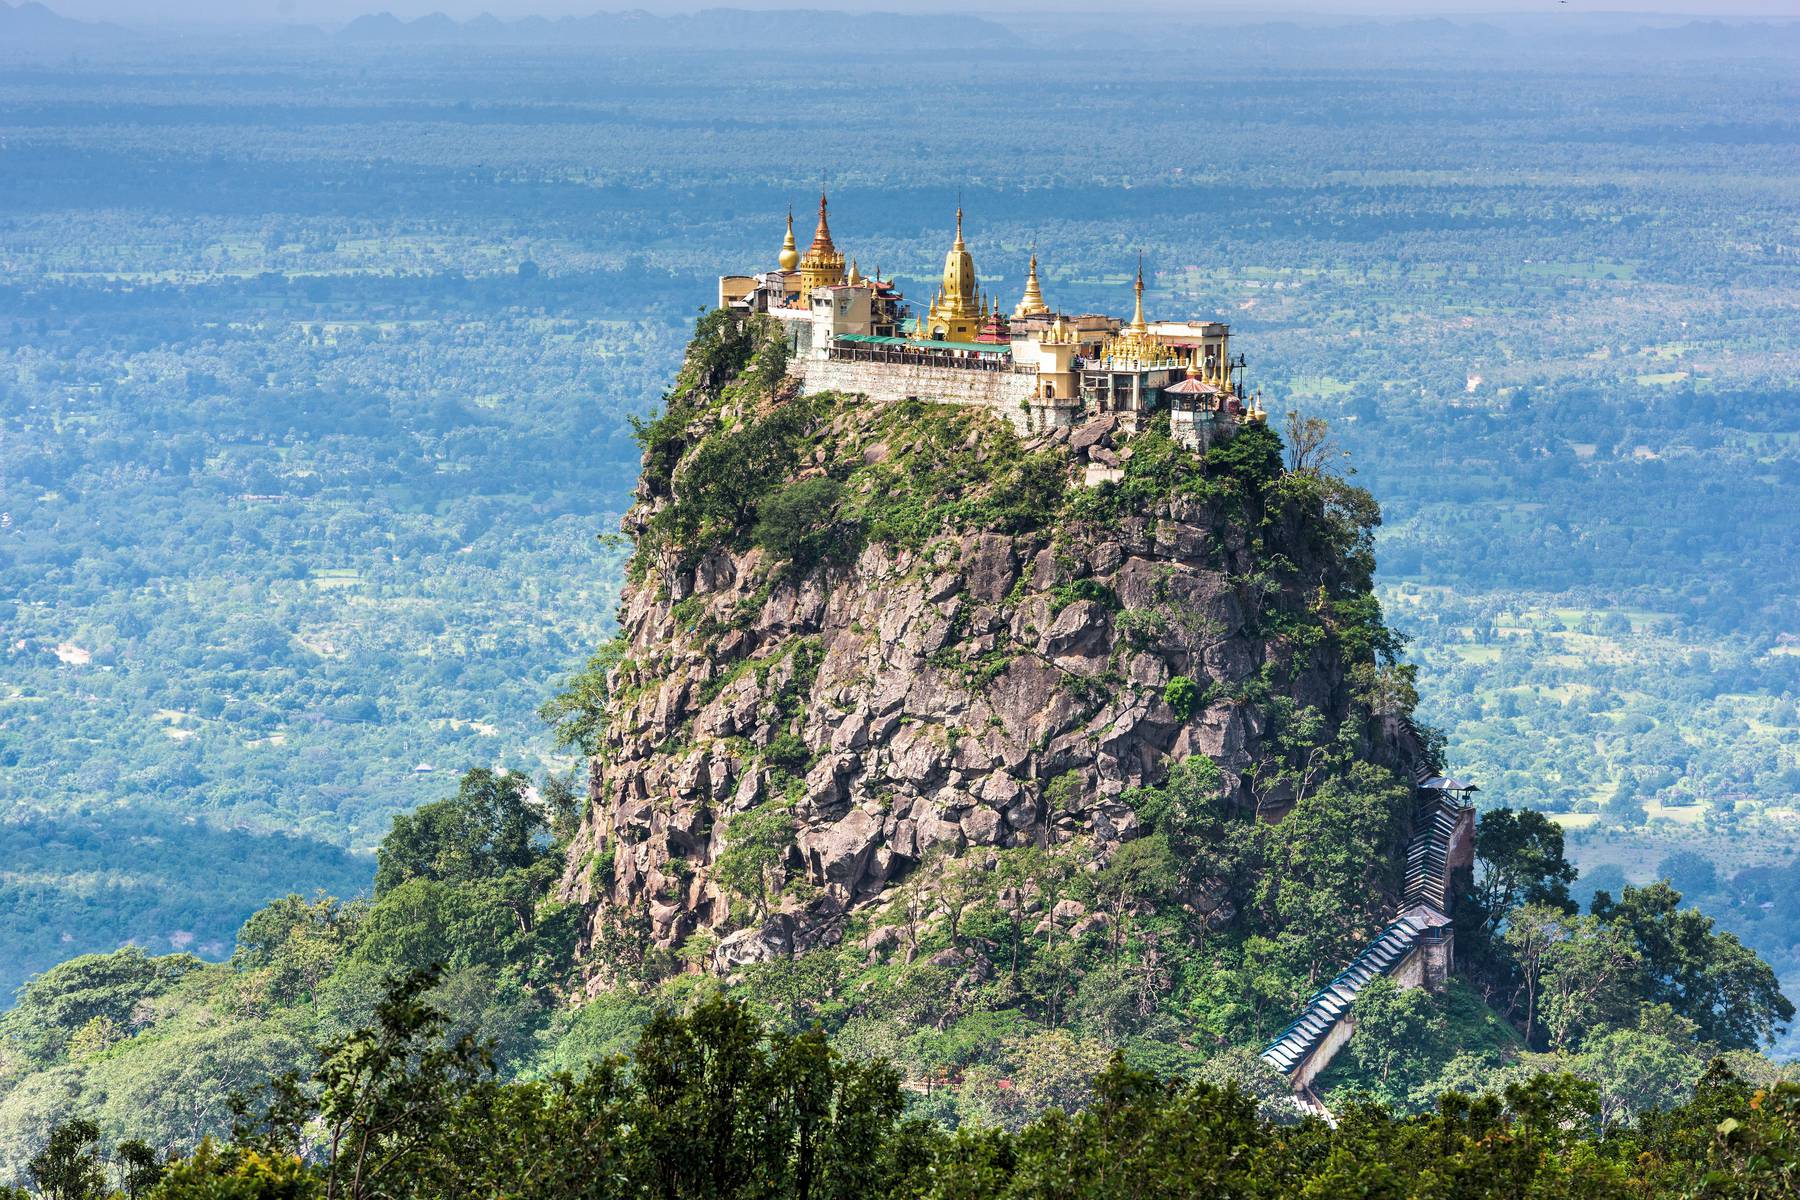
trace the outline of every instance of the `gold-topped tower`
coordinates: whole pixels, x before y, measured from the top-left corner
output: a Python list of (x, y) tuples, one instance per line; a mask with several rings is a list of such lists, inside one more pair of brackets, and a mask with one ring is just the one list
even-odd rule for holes
[(787, 216), (785, 239), (778, 257), (778, 265), (783, 272), (792, 272), (797, 268), (800, 258), (794, 234), (792, 210), (790, 206)]
[(1045, 314), (1050, 311), (1042, 295), (1037, 272), (1038, 261), (1034, 251), (1030, 256), (1028, 274), (1023, 296), (1011, 314), (1015, 319)]
[(963, 213), (959, 204), (956, 215), (956, 237), (947, 255), (939, 291), (931, 303), (925, 320), (915, 335), (921, 340), (972, 342), (979, 336), (985, 317), (974, 264), (963, 237), (962, 223)]
[(827, 218), (827, 198), (823, 190), (820, 197), (818, 223), (813, 241), (799, 262), (802, 297), (808, 299), (816, 288), (841, 285), (845, 279), (845, 256), (833, 245)]
[(1160, 338), (1150, 333), (1144, 310), (1144, 284), (1142, 258), (1140, 254), (1135, 286), (1135, 306), (1133, 318), (1120, 332), (1107, 340), (1102, 347), (1101, 357), (1114, 363), (1141, 366), (1174, 362), (1177, 353)]

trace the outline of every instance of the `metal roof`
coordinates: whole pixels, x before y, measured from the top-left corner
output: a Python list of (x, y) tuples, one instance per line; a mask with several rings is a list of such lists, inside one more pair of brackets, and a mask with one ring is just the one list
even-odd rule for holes
[(904, 347), (990, 354), (1011, 354), (1010, 343), (977, 343), (931, 340), (917, 340), (907, 337), (883, 335), (849, 334), (837, 334), (833, 341), (867, 345), (887, 345)]

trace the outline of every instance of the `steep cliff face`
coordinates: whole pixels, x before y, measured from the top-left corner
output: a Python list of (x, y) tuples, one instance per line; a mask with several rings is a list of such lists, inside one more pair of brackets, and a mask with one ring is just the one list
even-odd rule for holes
[[(1390, 646), (1368, 592), (1367, 513), (1356, 511), (1355, 493), (1308, 475), (1282, 472), (1274, 434), (1254, 425), (1203, 461), (1153, 431), (1126, 438), (1107, 421), (1024, 441), (982, 410), (794, 397), (773, 366), (779, 351), (749, 335), (720, 329), (715, 345), (699, 340), (665, 418), (646, 431), (646, 474), (626, 526), (638, 543), (585, 823), (572, 848), (562, 891), (587, 909), (586, 948), (623, 920), (670, 947), (703, 930), (721, 939), (709, 955), (718, 970), (833, 942), (849, 914), (937, 856), (1087, 838), (1105, 847), (1139, 832), (1131, 789), (1161, 781), (1172, 764), (1194, 754), (1215, 759), (1235, 800), (1274, 820), (1309, 785), (1320, 745), (1405, 772), (1421, 750), (1401, 723), (1380, 715), (1404, 706), (1405, 677), (1374, 662)], [(1078, 483), (1089, 462), (1123, 469), (1123, 479), (1092, 490)]]

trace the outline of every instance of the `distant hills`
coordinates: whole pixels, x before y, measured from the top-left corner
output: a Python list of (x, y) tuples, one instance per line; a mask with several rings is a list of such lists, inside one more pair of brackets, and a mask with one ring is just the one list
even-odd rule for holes
[[(1800, 21), (1683, 20), (1640, 15), (1561, 12), (1466, 19), (1289, 19), (1260, 22), (1213, 22), (1179, 14), (1113, 13), (1051, 13), (1012, 25), (1004, 18), (807, 9), (760, 10), (722, 9), (662, 15), (639, 10), (596, 13), (579, 17), (502, 19), (487, 13), (461, 22), (440, 12), (407, 21), (385, 11), (365, 15), (336, 30), (292, 23), (220, 27), (216, 35), (237, 44), (265, 41), (294, 48), (344, 46), (380, 48), (509, 47), (575, 48), (608, 51), (858, 54), (956, 49), (965, 52), (1155, 46), (1172, 55), (1200, 52), (1219, 62), (1371, 62), (1434, 56), (1480, 60), (1572, 57), (1689, 58), (1800, 56)], [(177, 35), (158, 23), (133, 28), (70, 19), (33, 0), (18, 4), (0, 0), (0, 59), (152, 43)], [(207, 38), (205, 32), (186, 25), (179, 34), (189, 45)]]
[(746, 52), (792, 51), (801, 46), (833, 50), (918, 49), (949, 45), (964, 48), (1016, 46), (1018, 37), (999, 23), (973, 17), (925, 18), (888, 12), (852, 12), (813, 10), (757, 11), (723, 8), (692, 13), (659, 15), (641, 11), (603, 12), (583, 17), (544, 18), (537, 15), (507, 22), (487, 13), (461, 23), (439, 12), (406, 22), (387, 12), (359, 17), (334, 35), (341, 42), (407, 45), (458, 45), (582, 46), (664, 50), (737, 48)]
[(67, 18), (32, 0), (16, 5), (0, 0), (0, 57), (11, 51), (62, 51), (137, 39), (137, 35), (117, 25), (83, 21)]
[[(438, 12), (407, 21), (385, 11), (360, 17), (332, 33), (312, 26), (272, 25), (219, 31), (238, 43), (261, 35), (289, 45), (322, 44), (407, 47), (487, 46), (589, 47), (602, 50), (707, 51), (732, 50), (747, 53), (791, 53), (798, 48), (835, 54), (862, 51), (912, 51), (954, 47), (964, 50), (1018, 46), (1018, 35), (998, 23), (974, 17), (920, 17), (895, 13), (810, 10), (752, 11), (727, 8), (662, 16), (642, 11), (602, 12), (582, 17), (501, 19), (487, 13), (462, 22)], [(160, 31), (153, 26), (137, 29), (69, 19), (32, 0), (16, 5), (0, 0), (0, 59), (12, 53), (40, 54), (157, 40)], [(183, 31), (193, 41), (193, 29)]]

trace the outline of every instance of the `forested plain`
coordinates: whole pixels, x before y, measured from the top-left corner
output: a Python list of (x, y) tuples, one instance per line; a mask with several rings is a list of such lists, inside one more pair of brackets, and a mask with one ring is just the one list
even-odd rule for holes
[[(449, 794), (468, 765), (568, 772), (535, 709), (607, 635), (624, 556), (608, 542), (638, 469), (629, 418), (653, 410), (718, 273), (770, 265), (790, 205), (805, 226), (823, 180), (839, 245), (916, 296), (929, 293), (960, 196), (984, 285), (1010, 304), (1035, 246), (1049, 301), (1070, 311), (1122, 311), (1141, 250), (1151, 315), (1224, 317), (1270, 410), (1323, 415), (1387, 517), (1377, 543), (1388, 617), (1412, 639), (1425, 718), (1447, 730), (1452, 768), (1482, 784), (1484, 802), (1553, 813), (1569, 827), (1579, 896), (1667, 875), (1792, 979), (1800, 978), (1800, 737), (1794, 513), (1800, 511), (1795, 82), (1782, 61), (1431, 58), (1314, 67), (1211, 55), (1195, 33), (1185, 53), (1151, 59), (1067, 46), (969, 56), (832, 53), (799, 73), (747, 71), (730, 55), (389, 49), (181, 51), (7, 66), (0, 90), (0, 988), (80, 952), (136, 945), (223, 959), (252, 909), (287, 892), (361, 893), (393, 816)], [(132, 983), (134, 1003), (174, 993), (161, 981)], [(619, 1047), (636, 1018), (593, 1039)]]

